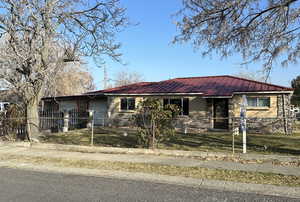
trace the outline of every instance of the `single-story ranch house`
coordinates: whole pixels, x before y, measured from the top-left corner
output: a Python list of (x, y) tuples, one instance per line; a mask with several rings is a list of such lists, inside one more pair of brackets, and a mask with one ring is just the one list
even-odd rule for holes
[(248, 104), (246, 116), (248, 120), (247, 125), (249, 130), (253, 132), (284, 133), (291, 133), (292, 129), (292, 124), (290, 108), (290, 99), (293, 92), (292, 88), (285, 87), (226, 75), (224, 76), (216, 76), (179, 78), (156, 82), (142, 82), (124, 86), (91, 92), (80, 95), (43, 98), (44, 104), (44, 110), (93, 110), (95, 111), (95, 124), (102, 124), (104, 119), (109, 120), (109, 123), (115, 125), (124, 125), (128, 124), (128, 118), (135, 112), (138, 102), (145, 98), (150, 97), (159, 98), (165, 104), (177, 104), (181, 109), (181, 114), (177, 125), (188, 130), (231, 129), (233, 125), (238, 126), (240, 114), (240, 108), (242, 100), (242, 95), (246, 95)]

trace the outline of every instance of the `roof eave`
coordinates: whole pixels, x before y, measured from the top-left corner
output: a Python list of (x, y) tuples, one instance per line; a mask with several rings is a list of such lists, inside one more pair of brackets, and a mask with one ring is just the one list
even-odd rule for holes
[(283, 90), (281, 91), (257, 91), (241, 92), (233, 92), (233, 96), (235, 94), (292, 94), (293, 92), (293, 90)]
[(49, 97), (45, 97), (41, 99), (44, 100), (55, 100), (60, 101), (72, 99), (77, 98), (86, 98), (91, 99), (102, 98), (107, 97), (103, 94), (85, 94), (81, 95), (77, 95), (65, 96)]
[(203, 95), (203, 93), (104, 93), (104, 95), (109, 96), (155, 96), (172, 95)]
[(230, 95), (231, 96), (223, 95), (211, 95), (207, 96), (203, 96), (203, 98), (231, 98), (234, 96)]

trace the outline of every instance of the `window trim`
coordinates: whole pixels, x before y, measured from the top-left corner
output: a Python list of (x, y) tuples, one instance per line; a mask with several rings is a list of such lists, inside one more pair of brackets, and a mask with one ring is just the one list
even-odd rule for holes
[[(179, 98), (163, 98), (163, 103), (164, 105), (164, 100), (168, 100), (167, 104), (170, 104), (170, 100), (175, 99), (177, 99), (181, 101), (181, 113), (178, 115), (183, 116), (189, 116), (190, 111), (189, 106), (189, 98), (186, 98), (183, 97)], [(187, 109), (188, 108), (187, 114), (184, 114), (184, 99), (187, 99), (188, 101), (187, 103), (188, 105)]]
[[(271, 97), (265, 97), (267, 96), (262, 97), (256, 96), (247, 96), (247, 109), (253, 109), (251, 108), (256, 109), (267, 109), (271, 108)], [(268, 106), (259, 106), (259, 100), (262, 99), (268, 99), (268, 102), (269, 100)], [(248, 99), (250, 98), (255, 99), (256, 99), (256, 106), (250, 106), (249, 103)]]
[[(123, 97), (121, 98), (120, 99), (120, 103), (119, 107), (121, 108), (119, 108), (121, 112), (131, 112), (136, 110), (136, 98), (132, 97)], [(130, 99), (133, 99), (134, 103), (134, 107), (133, 109), (129, 109), (129, 104), (128, 100)], [(123, 100), (126, 99), (126, 109), (122, 109), (122, 100)]]

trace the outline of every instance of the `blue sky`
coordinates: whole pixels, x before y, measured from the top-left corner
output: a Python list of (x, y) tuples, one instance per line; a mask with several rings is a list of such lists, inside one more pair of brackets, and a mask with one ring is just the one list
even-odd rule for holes
[[(210, 57), (202, 58), (200, 51), (194, 51), (193, 47), (189, 44), (179, 44), (175, 45), (171, 44), (172, 38), (176, 35), (177, 31), (172, 14), (179, 10), (181, 5), (181, 0), (121, 0), (122, 5), (127, 8), (127, 14), (132, 22), (139, 23), (139, 25), (130, 27), (118, 34), (118, 39), (122, 44), (121, 53), (123, 53), (122, 61), (127, 65), (123, 65), (112, 61), (106, 61), (107, 67), (108, 77), (112, 79), (119, 71), (126, 71), (137, 72), (143, 75), (146, 81), (157, 81), (180, 77), (184, 77), (235, 74), (241, 71), (256, 71), (261, 68), (261, 64), (251, 64), (247, 66), (248, 70), (244, 69), (239, 65), (243, 60), (237, 55), (221, 60), (217, 54)], [(298, 65), (291, 65), (286, 68), (276, 65), (271, 74), (271, 83), (288, 86), (290, 86), (290, 81), (300, 73)], [(89, 61), (89, 66), (96, 83), (97, 89), (102, 89), (103, 74), (103, 70), (95, 67), (93, 62)]]

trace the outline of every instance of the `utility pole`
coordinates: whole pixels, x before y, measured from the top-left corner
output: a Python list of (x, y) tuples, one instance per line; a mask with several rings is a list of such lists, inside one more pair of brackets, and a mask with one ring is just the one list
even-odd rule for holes
[(103, 88), (106, 89), (107, 87), (108, 80), (107, 69), (106, 64), (104, 64), (103, 67)]
[(99, 68), (103, 68), (103, 89), (106, 89), (108, 86), (108, 81), (109, 81), (107, 73), (107, 67), (105, 62), (100, 59), (96, 57), (93, 57), (93, 58), (95, 65)]

